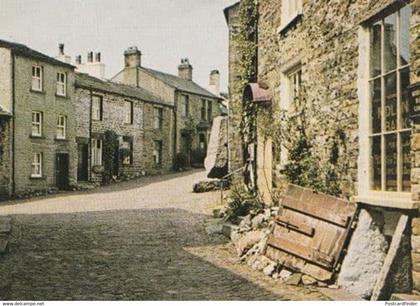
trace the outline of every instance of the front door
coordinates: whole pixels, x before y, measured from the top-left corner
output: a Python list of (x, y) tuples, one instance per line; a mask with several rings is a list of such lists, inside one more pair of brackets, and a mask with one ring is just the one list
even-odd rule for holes
[(78, 169), (77, 171), (78, 181), (87, 181), (88, 179), (88, 145), (86, 144), (78, 144)]
[(69, 182), (69, 155), (65, 153), (57, 153), (56, 156), (56, 184), (59, 189), (64, 190), (62, 189), (67, 189)]

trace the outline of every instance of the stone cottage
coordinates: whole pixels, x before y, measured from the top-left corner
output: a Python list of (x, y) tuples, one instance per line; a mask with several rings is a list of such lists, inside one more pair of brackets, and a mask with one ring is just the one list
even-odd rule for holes
[(0, 118), (1, 132), (0, 192), (2, 197), (18, 194), (45, 191), (54, 188), (65, 189), (68, 185), (76, 182), (76, 147), (74, 142), (75, 132), (75, 125), (73, 108), (74, 90), (74, 67), (29, 48), (24, 45), (0, 40), (0, 47), (1, 66), (0, 71)]
[[(366, 298), (371, 296), (383, 270), (383, 264), (389, 261), (390, 245), (394, 243), (397, 225), (408, 219), (396, 261), (391, 263), (394, 280), (378, 298), (389, 298), (390, 293), (420, 290), (419, 255), (420, 251), (419, 188), (420, 143), (418, 114), (419, 55), (420, 5), (418, 1), (381, 0), (333, 1), (280, 0), (276, 1), (260, 1), (258, 7), (258, 53), (255, 79), (245, 88), (238, 85), (240, 77), (240, 53), (237, 34), (240, 29), (240, 2), (224, 10), (230, 33), (230, 115), (232, 132), (239, 134), (240, 109), (241, 103), (256, 103), (257, 138), (251, 159), (256, 179), (256, 187), (269, 203), (274, 191), (292, 177), (290, 171), (304, 159), (306, 164), (301, 166), (314, 176), (310, 178), (321, 191), (349, 198), (358, 203), (362, 211), (359, 216), (359, 224), (364, 224), (378, 236), (359, 249), (364, 251), (362, 255), (347, 256), (343, 263), (339, 284), (351, 291)], [(360, 240), (350, 243), (356, 244), (364, 243)], [(370, 236), (369, 232), (359, 236)]]
[[(221, 114), (220, 104), (223, 98), (203, 88), (193, 81), (193, 68), (187, 59), (182, 59), (181, 63), (178, 67), (179, 74), (176, 76), (166, 73), (148, 68), (143, 65), (141, 52), (135, 47), (130, 47), (124, 52), (125, 60), (125, 68), (112, 78), (112, 81), (128, 84), (144, 88), (160, 98), (167, 103), (173, 105), (174, 129), (174, 133), (172, 145), (174, 152), (178, 153), (182, 152), (191, 163), (202, 163), (204, 159), (212, 123), (212, 119)], [(219, 75), (217, 71), (211, 72), (211, 85), (215, 88), (219, 88)]]
[(118, 138), (117, 151), (113, 159), (112, 174), (116, 176), (135, 177), (170, 170), (172, 165), (172, 113), (173, 106), (163, 102), (160, 98), (141, 88), (102, 80), (86, 74), (77, 73), (75, 84), (76, 89), (75, 108), (75, 114), (77, 131), (76, 136), (78, 155), (77, 181), (103, 181), (105, 163), (104, 159), (106, 142), (112, 140), (106, 139), (106, 132), (114, 132)]

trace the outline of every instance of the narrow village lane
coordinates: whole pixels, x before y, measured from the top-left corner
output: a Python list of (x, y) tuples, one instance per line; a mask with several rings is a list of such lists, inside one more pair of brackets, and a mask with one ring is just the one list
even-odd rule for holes
[(285, 286), (239, 263), (229, 242), (222, 236), (209, 236), (205, 230), (212, 204), (218, 200), (219, 193), (193, 194), (191, 190), (192, 183), (203, 177), (204, 173), (195, 171), (181, 174), (173, 174), (134, 181), (101, 188), (85, 193), (67, 194), (22, 202), (10, 202), (0, 207), (0, 215), (12, 215), (12, 237), (9, 253), (0, 259), (0, 299), (25, 300), (247, 300), (322, 299), (322, 295), (310, 289)]

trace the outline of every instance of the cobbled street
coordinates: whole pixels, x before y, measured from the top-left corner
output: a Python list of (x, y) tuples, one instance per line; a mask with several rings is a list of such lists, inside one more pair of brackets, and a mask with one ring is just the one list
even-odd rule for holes
[(279, 300), (326, 299), (313, 289), (287, 286), (251, 269), (238, 261), (233, 247), (225, 237), (219, 235), (209, 236), (204, 229), (210, 219), (212, 206), (219, 200), (220, 192), (197, 194), (191, 192), (193, 183), (204, 177), (202, 170), (147, 178), (100, 188), (88, 192), (68, 193), (23, 201), (10, 201), (0, 205), (0, 215), (12, 215), (12, 236), (9, 252), (0, 261), (0, 299), (23, 300)]

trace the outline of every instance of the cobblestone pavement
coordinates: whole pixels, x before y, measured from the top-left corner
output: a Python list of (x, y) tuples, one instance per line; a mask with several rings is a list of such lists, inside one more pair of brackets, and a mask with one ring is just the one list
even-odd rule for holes
[(196, 171), (182, 174), (175, 174), (129, 182), (97, 189), (88, 193), (70, 194), (22, 202), (10, 202), (0, 208), (0, 214), (11, 214), (13, 227), (9, 253), (0, 259), (0, 299), (25, 300), (247, 300), (324, 299), (322, 295), (310, 289), (286, 286), (250, 269), (237, 261), (233, 248), (223, 236), (207, 236), (204, 226), (208, 219), (211, 206), (219, 197), (220, 193), (192, 194), (191, 184), (201, 178), (204, 173)]

